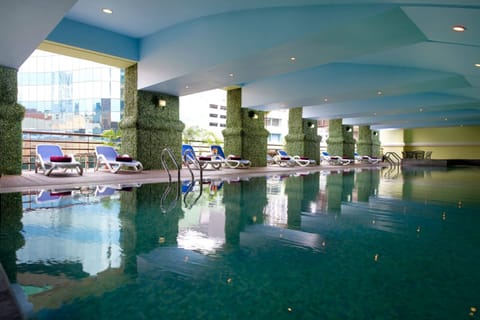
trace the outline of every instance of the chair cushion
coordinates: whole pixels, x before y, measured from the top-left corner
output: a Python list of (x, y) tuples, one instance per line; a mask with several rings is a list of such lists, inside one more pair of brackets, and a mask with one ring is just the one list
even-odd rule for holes
[(117, 156), (116, 159), (116, 161), (125, 162), (132, 162), (133, 160), (133, 158), (128, 156)]
[(67, 156), (51, 156), (50, 159), (51, 162), (71, 162), (72, 160), (72, 158)]
[(289, 160), (292, 158), (288, 157), (281, 157), (281, 160)]
[(300, 159), (303, 160), (310, 160), (310, 158), (309, 157), (301, 156)]
[(241, 157), (239, 156), (229, 156), (228, 159), (233, 160), (241, 160)]
[(199, 155), (198, 160), (205, 161), (211, 161), (211, 157), (204, 156), (200, 156)]

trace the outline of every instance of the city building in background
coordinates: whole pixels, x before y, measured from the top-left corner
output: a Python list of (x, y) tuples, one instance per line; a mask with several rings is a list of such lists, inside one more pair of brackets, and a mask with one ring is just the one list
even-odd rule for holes
[(226, 127), (227, 108), (226, 107), (226, 91), (221, 89), (216, 89), (180, 97), (180, 120), (184, 123), (186, 127), (198, 127), (212, 132), (219, 138), (223, 140), (222, 130)]
[(97, 134), (109, 129), (117, 129), (124, 111), (123, 92), (123, 69), (113, 67), (89, 61), (56, 54), (40, 50), (36, 50), (25, 62), (18, 71), (18, 101), (27, 109), (22, 125), (23, 130), (41, 130)]

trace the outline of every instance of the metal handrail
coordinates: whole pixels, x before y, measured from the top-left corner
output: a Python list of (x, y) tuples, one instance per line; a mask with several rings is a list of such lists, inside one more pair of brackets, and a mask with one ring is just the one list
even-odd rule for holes
[(401, 161), (401, 158), (397, 153), (393, 152), (386, 152), (384, 156), (388, 163), (392, 165), (396, 166), (400, 165)]
[[(162, 213), (168, 212), (174, 208), (179, 199), (181, 193), (180, 188), (180, 168), (176, 159), (172, 151), (168, 148), (164, 148), (161, 153), (161, 163), (163, 167), (167, 172), (169, 179), (169, 183), (160, 200), (160, 206)], [(170, 193), (172, 189), (171, 186), (172, 179), (171, 178), (170, 170), (167, 165), (166, 158), (167, 154), (168, 155), (176, 167), (177, 171), (177, 191), (174, 199), (169, 205), (166, 210), (164, 204), (167, 197)]]

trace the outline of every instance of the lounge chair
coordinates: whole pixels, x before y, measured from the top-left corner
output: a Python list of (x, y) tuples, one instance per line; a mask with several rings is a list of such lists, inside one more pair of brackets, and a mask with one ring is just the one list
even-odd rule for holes
[(64, 171), (71, 169), (75, 169), (79, 175), (83, 175), (83, 170), (81, 166), (80, 162), (76, 161), (73, 155), (65, 155), (62, 150), (60, 146), (51, 144), (41, 144), (36, 146), (36, 154), (35, 169), (35, 173), (37, 173), (39, 168), (42, 169), (45, 175), (49, 176), (53, 170), (58, 169), (64, 169)]
[(182, 144), (182, 156), (183, 162), (187, 165), (193, 164), (195, 168), (200, 169), (199, 166), (204, 170), (209, 165), (214, 169), (218, 170), (222, 166), (222, 161), (214, 158), (210, 155), (206, 156), (202, 155), (197, 157), (192, 146), (188, 144)]
[(95, 168), (96, 172), (101, 166), (105, 166), (109, 171), (113, 173), (117, 173), (123, 168), (131, 168), (140, 173), (143, 169), (143, 165), (140, 162), (133, 159), (127, 155), (120, 156), (114, 148), (110, 146), (96, 146), (95, 150), (97, 161)]
[(232, 168), (246, 168), (250, 167), (251, 164), (250, 160), (243, 159), (239, 156), (230, 155), (226, 158), (221, 146), (217, 145), (211, 145), (210, 149), (213, 157), (214, 157), (214, 159), (222, 161), (227, 167)]
[(359, 155), (356, 151), (354, 154), (354, 156), (356, 161), (366, 163), (373, 164), (377, 164), (383, 160), (379, 158), (375, 158), (368, 156), (364, 155), (364, 156)]
[(286, 151), (282, 150), (278, 150), (277, 153), (276, 161), (282, 166), (283, 165), (290, 165), (288, 166), (298, 165), (304, 167), (310, 165), (316, 165), (316, 161), (307, 157), (302, 157), (297, 155), (295, 156), (290, 156)]
[(352, 160), (343, 158), (344, 157), (336, 156), (331, 156), (328, 152), (324, 151), (322, 152), (321, 153), (321, 160), (323, 161), (327, 161), (329, 164), (334, 165), (346, 165), (350, 164)]

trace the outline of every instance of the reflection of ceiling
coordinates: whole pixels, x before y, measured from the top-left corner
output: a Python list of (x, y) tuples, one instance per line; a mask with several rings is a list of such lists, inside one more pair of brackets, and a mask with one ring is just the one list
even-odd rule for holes
[[(314, 119), (344, 118), (345, 123), (371, 125), (375, 128), (447, 126), (480, 124), (480, 67), (474, 67), (480, 60), (480, 3), (476, 0), (385, 0), (332, 1), (322, 0), (248, 0), (238, 1), (202, 0), (164, 0), (112, 1), (76, 0), (10, 1), (2, 6), (0, 17), (0, 65), (17, 68), (45, 39), (64, 48), (80, 48), (92, 58), (92, 51), (104, 57), (121, 58), (123, 64), (138, 62), (138, 89), (162, 92), (174, 95), (184, 95), (216, 88), (241, 86), (243, 107), (266, 110), (304, 106), (304, 117)], [(453, 32), (453, 25), (464, 25), (466, 32)], [(108, 6), (114, 13), (109, 15), (101, 12), (102, 6)]]

